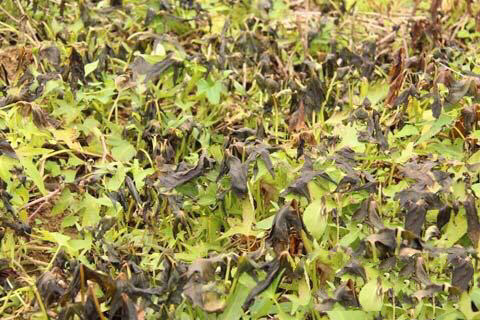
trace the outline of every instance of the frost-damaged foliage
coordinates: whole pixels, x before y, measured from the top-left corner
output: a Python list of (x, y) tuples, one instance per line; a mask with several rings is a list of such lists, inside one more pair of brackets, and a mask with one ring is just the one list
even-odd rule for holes
[(475, 1), (263, 0), (119, 0), (45, 1), (2, 0), (0, 6), (0, 319), (139, 319), (369, 319), (480, 319), (480, 274), (478, 270), (480, 183), (480, 71), (479, 62), (480, 3)]

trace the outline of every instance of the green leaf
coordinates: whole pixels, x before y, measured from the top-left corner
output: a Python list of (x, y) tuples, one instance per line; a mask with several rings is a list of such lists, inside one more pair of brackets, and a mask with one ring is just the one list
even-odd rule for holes
[(91, 194), (86, 193), (84, 198), (82, 202), (82, 225), (83, 227), (96, 225), (100, 220), (101, 219), (100, 214), (100, 207), (102, 207), (98, 204), (97, 199), (90, 195)]
[(433, 137), (442, 130), (443, 127), (452, 123), (455, 119), (452, 117), (444, 113), (442, 113), (438, 119), (434, 121), (429, 129), (424, 133), (422, 135), (416, 143), (416, 145), (417, 145), (428, 140)]
[(322, 212), (323, 205), (322, 204), (322, 200), (314, 200), (305, 210), (303, 216), (304, 223), (307, 229), (311, 235), (317, 239), (320, 239), (325, 231), (328, 223), (328, 219), (327, 215)]
[(113, 158), (117, 161), (123, 162), (127, 162), (131, 160), (135, 156), (137, 152), (133, 145), (126, 141), (122, 141), (120, 144), (112, 148), (111, 150)]
[(84, 69), (85, 73), (85, 77), (86, 77), (91, 73), (94, 71), (95, 71), (98, 66), (99, 62), (99, 60), (97, 60), (93, 62), (85, 65)]
[(39, 190), (42, 194), (47, 196), (48, 192), (45, 187), (43, 180), (43, 178), (36, 166), (33, 162), (33, 158), (31, 157), (20, 157), (20, 162), (23, 166), (26, 174), (32, 180), (34, 184)]
[(363, 311), (350, 311), (336, 310), (334, 311), (328, 311), (327, 314), (330, 320), (366, 320), (368, 319), (367, 314)]
[(471, 186), (473, 192), (474, 192), (478, 199), (479, 197), (480, 199), (480, 183), (475, 183), (477, 184), (473, 184), (472, 187)]
[(364, 285), (359, 294), (359, 301), (364, 311), (381, 311), (383, 304), (383, 297), (382, 288), (378, 286), (377, 280), (371, 280)]
[(126, 172), (125, 168), (123, 164), (119, 163), (115, 175), (109, 179), (106, 186), (108, 190), (112, 191), (116, 191), (120, 188), (124, 181), (126, 176)]
[(220, 100), (220, 95), (223, 89), (223, 88), (222, 84), (220, 80), (217, 81), (212, 84), (208, 82), (204, 79), (202, 79), (198, 81), (197, 85), (197, 89), (199, 94), (205, 94), (208, 100), (211, 104), (219, 104)]
[(365, 151), (365, 144), (358, 140), (358, 133), (357, 129), (355, 125), (349, 125), (345, 126), (341, 125), (337, 125), (334, 130), (334, 134), (340, 136), (341, 139), (341, 143), (337, 145), (337, 150), (347, 147), (352, 148), (353, 150), (361, 153)]

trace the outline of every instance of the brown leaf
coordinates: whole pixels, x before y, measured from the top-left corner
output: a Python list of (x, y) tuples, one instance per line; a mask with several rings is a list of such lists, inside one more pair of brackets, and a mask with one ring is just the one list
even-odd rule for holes
[(473, 278), (474, 273), (474, 269), (472, 264), (469, 258), (455, 257), (451, 262), (453, 266), (451, 285), (456, 287), (462, 291), (468, 291), (471, 282)]
[(198, 162), (196, 166), (192, 168), (182, 170), (181, 165), (178, 166), (176, 171), (167, 174), (159, 178), (159, 183), (160, 185), (169, 189), (172, 189), (189, 181), (203, 174), (207, 170), (211, 167), (213, 160), (207, 157), (207, 156), (204, 152), (200, 157)]
[(467, 218), (467, 233), (474, 247), (476, 248), (478, 247), (478, 243), (480, 239), (480, 224), (476, 206), (475, 204), (475, 200), (474, 196), (470, 194), (467, 199), (464, 203), (465, 210)]
[(300, 100), (299, 104), (299, 108), (290, 116), (288, 129), (291, 133), (292, 132), (300, 131), (306, 128), (305, 121), (305, 110), (303, 100)]
[(389, 85), (390, 85), (388, 93), (386, 100), (386, 105), (392, 105), (397, 97), (400, 90), (403, 84), (404, 79), (405, 75), (405, 48), (403, 47), (396, 52), (393, 65), (389, 73)]

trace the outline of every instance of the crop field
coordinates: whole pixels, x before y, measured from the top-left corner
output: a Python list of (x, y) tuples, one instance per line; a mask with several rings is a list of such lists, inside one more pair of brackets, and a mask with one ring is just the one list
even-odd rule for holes
[(0, 0), (0, 319), (118, 320), (191, 319), (220, 320), (260, 319), (357, 320), (480, 320), (480, 271), (479, 267), (480, 221), (480, 1), (467, 0)]

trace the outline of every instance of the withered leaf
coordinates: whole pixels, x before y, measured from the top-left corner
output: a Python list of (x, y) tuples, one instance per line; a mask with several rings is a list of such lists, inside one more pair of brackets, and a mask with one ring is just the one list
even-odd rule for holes
[(414, 297), (418, 299), (418, 301), (420, 301), (424, 298), (429, 297), (433, 297), (436, 293), (441, 292), (444, 290), (444, 286), (443, 285), (435, 284), (430, 284), (426, 286), (425, 289), (419, 290), (416, 293), (415, 291)]
[(434, 100), (431, 106), (432, 114), (437, 120), (440, 116), (442, 111), (443, 105), (442, 100), (441, 102), (440, 96), (438, 92), (438, 87), (436, 83), (434, 85), (434, 90), (433, 94)]
[(453, 265), (451, 285), (456, 287), (462, 291), (468, 291), (471, 282), (473, 278), (474, 273), (474, 269), (472, 264), (469, 258), (465, 258), (458, 256), (453, 259), (449, 262)]
[(425, 201), (421, 200), (418, 202), (411, 206), (408, 210), (405, 217), (405, 229), (412, 232), (418, 236), (420, 236), (425, 222), (426, 213), (427, 213)]
[(355, 308), (360, 307), (360, 306), (353, 282), (350, 278), (349, 280), (343, 283), (335, 289), (334, 294), (334, 299), (342, 305), (342, 306), (347, 307), (351, 307)]
[(449, 206), (445, 206), (440, 209), (438, 214), (437, 217), (437, 226), (439, 230), (443, 229), (441, 228), (446, 225), (450, 219), (452, 208)]
[(6, 156), (14, 159), (18, 159), (18, 158), (15, 151), (7, 140), (0, 139), (0, 155), (2, 155), (2, 154)]
[(467, 220), (467, 233), (474, 247), (477, 248), (480, 237), (480, 224), (477, 209), (475, 203), (475, 199), (473, 195), (469, 194), (466, 201), (465, 200), (464, 204)]
[(386, 104), (393, 105), (393, 103), (396, 99), (401, 88), (403, 84), (405, 76), (405, 48), (401, 47), (395, 55), (393, 65), (389, 73), (389, 85), (390, 85), (388, 93), (386, 100)]
[(229, 175), (231, 179), (231, 183), (232, 189), (237, 195), (242, 196), (246, 195), (248, 190), (247, 185), (248, 162), (244, 163), (241, 162), (240, 159), (233, 155), (227, 155), (227, 164)]
[(265, 267), (267, 270), (267, 274), (266, 278), (258, 283), (251, 291), (247, 297), (242, 307), (243, 310), (247, 310), (254, 301), (255, 297), (267, 289), (277, 276), (283, 276), (284, 272), (282, 272), (286, 269), (285, 264), (287, 263), (283, 257), (284, 256), (279, 256), (267, 264)]
[(57, 66), (60, 65), (61, 59), (61, 54), (59, 49), (55, 46), (50, 46), (45, 48), (44, 48), (39, 51), (39, 57), (42, 59), (47, 59), (53, 66)]
[(427, 272), (426, 272), (423, 258), (420, 256), (416, 258), (415, 269), (415, 277), (414, 279), (420, 283), (426, 285), (430, 285), (431, 281), (428, 276)]
[(397, 245), (396, 236), (396, 229), (383, 228), (385, 229), (380, 230), (376, 233), (369, 235), (365, 240), (376, 246), (382, 256), (387, 257), (394, 252)]
[(398, 200), (403, 208), (409, 209), (413, 205), (421, 200), (425, 201), (428, 209), (438, 209), (442, 208), (444, 204), (442, 202), (438, 194), (420, 190), (414, 187), (411, 187), (396, 193), (393, 200)]
[(363, 201), (359, 209), (352, 215), (352, 220), (363, 222), (365, 219), (369, 225), (375, 228), (379, 229), (383, 229), (384, 225), (378, 213), (378, 210), (376, 202), (372, 197)]
[(294, 229), (299, 235), (303, 229), (304, 230), (303, 222), (296, 212), (293, 210), (291, 202), (283, 206), (277, 213), (274, 218), (270, 232), (267, 238), (267, 242), (275, 248), (277, 252), (281, 252), (287, 248), (289, 241), (290, 230)]
[(82, 56), (78, 52), (75, 48), (72, 48), (72, 49), (69, 60), (69, 65), (70, 85), (74, 91), (78, 88), (78, 83), (79, 81), (85, 84), (86, 83), (85, 78), (84, 64)]
[(200, 279), (205, 282), (211, 280), (214, 276), (215, 271), (217, 267), (221, 264), (225, 265), (226, 255), (221, 254), (208, 258), (199, 258), (192, 262), (188, 269), (186, 274), (188, 278), (190, 278), (197, 273)]
[(466, 78), (452, 83), (451, 87), (449, 87), (449, 95), (445, 98), (446, 102), (451, 105), (455, 104), (460, 101), (466, 94), (476, 96), (477, 94), (475, 80), (475, 78), (471, 77)]
[(170, 57), (172, 55), (168, 55), (165, 59), (153, 65), (150, 64), (141, 57), (137, 56), (133, 62), (130, 66), (130, 68), (133, 72), (135, 80), (140, 75), (145, 75), (144, 84), (151, 80), (154, 81), (156, 80), (165, 72), (171, 67), (175, 65), (176, 61)]
[(41, 275), (38, 279), (36, 283), (37, 288), (43, 303), (47, 306), (58, 301), (60, 297), (64, 295), (66, 289), (62, 283), (64, 283), (64, 280), (59, 269), (55, 267), (52, 271), (47, 271)]
[(129, 175), (126, 175), (125, 179), (125, 183), (130, 193), (136, 201), (137, 205), (141, 205), (142, 203), (142, 201), (133, 180), (132, 179)]
[(202, 175), (206, 170), (210, 169), (213, 162), (213, 160), (207, 157), (207, 156), (204, 152), (200, 157), (196, 166), (190, 169), (180, 169), (186, 165), (184, 164), (179, 164), (176, 171), (168, 173), (165, 175), (159, 178), (159, 185), (171, 189), (172, 189)]
[(351, 274), (359, 276), (366, 282), (367, 282), (367, 278), (365, 269), (364, 268), (357, 260), (353, 259), (348, 263), (337, 273), (337, 277), (339, 277), (343, 275), (344, 274)]
[(324, 179), (337, 185), (337, 183), (333, 180), (323, 171), (315, 171), (313, 168), (313, 163), (310, 157), (306, 156), (304, 164), (301, 170), (300, 176), (285, 189), (285, 190), (279, 195), (283, 197), (289, 193), (293, 193), (304, 196), (310, 201), (310, 194), (308, 188), (308, 183), (312, 180), (317, 177), (321, 177)]

